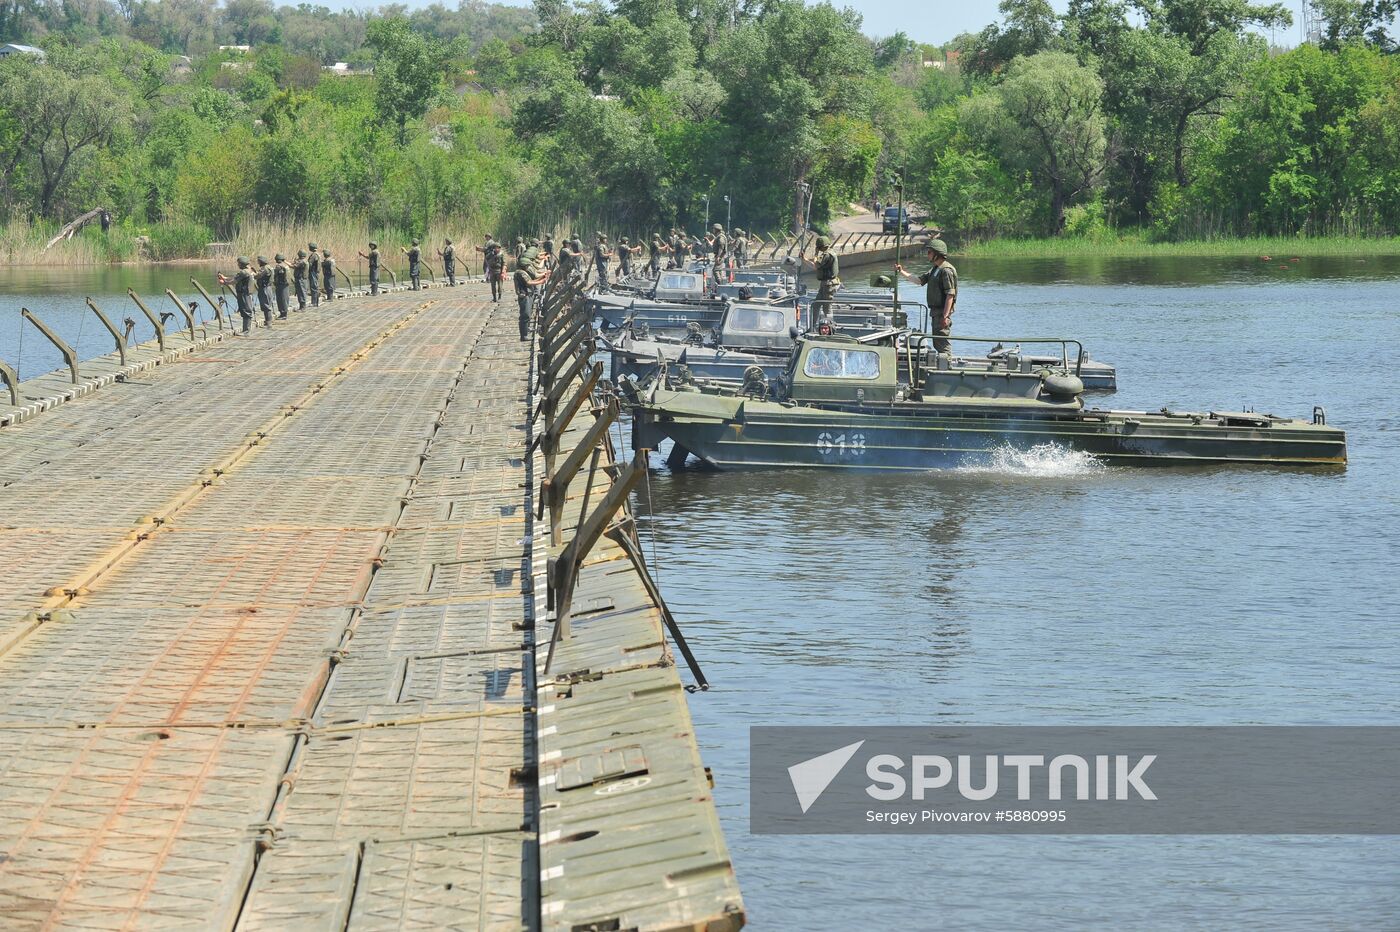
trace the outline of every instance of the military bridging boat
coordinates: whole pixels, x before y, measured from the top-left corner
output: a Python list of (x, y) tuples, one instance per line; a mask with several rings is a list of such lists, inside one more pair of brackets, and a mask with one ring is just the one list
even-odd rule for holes
[[(1085, 407), (1082, 349), (1077, 341), (1055, 337), (1002, 341), (1030, 345), (1059, 344), (1062, 353), (1056, 365), (1045, 366), (1020, 353), (1005, 353), (985, 365), (969, 366), (952, 356), (927, 352), (925, 333), (905, 330), (876, 341), (863, 342), (846, 334), (807, 335), (795, 343), (783, 372), (775, 379), (757, 365), (750, 367), (738, 388), (699, 381), (683, 364), (662, 361), (655, 372), (643, 380), (625, 379), (617, 385), (632, 409), (634, 447), (656, 449), (664, 438), (675, 443), (667, 462), (680, 466), (691, 453), (713, 468), (796, 467), (921, 470), (986, 461), (1003, 448), (1027, 450), (1049, 444), (1087, 453), (1108, 464), (1196, 464), (1235, 463), (1338, 466), (1346, 463), (1345, 432), (1327, 425), (1324, 409), (1315, 406), (1311, 422), (1250, 412), (1123, 411)], [(982, 342), (988, 338), (952, 337)]]
[[(609, 354), (612, 379), (616, 382), (624, 376), (640, 377), (649, 374), (662, 362), (683, 364), (695, 379), (734, 387), (742, 383), (750, 367), (759, 367), (772, 385), (778, 383), (788, 368), (791, 352), (799, 337), (801, 307), (794, 303), (762, 304), (734, 302), (722, 309), (719, 324), (707, 334), (698, 323), (690, 326), (682, 337), (667, 329), (657, 334), (647, 323), (627, 319), (620, 328), (599, 335), (600, 345)], [(904, 328), (894, 325), (905, 318), (891, 309), (847, 304), (833, 306), (831, 320), (835, 332), (855, 337), (859, 342), (903, 341)], [(1007, 356), (1039, 368), (1056, 364), (1055, 356), (1025, 354), (1020, 346), (999, 342), (982, 356), (958, 356), (951, 363), (960, 370), (992, 369), (1002, 366)], [(1089, 359), (1087, 353), (1078, 369), (1086, 391), (1115, 391), (1117, 371), (1113, 365)], [(925, 341), (915, 341), (926, 367), (931, 348)]]

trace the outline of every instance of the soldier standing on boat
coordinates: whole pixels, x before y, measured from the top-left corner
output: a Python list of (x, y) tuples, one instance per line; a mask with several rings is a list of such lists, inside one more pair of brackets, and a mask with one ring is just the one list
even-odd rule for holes
[(722, 225), (717, 223), (713, 225), (711, 234), (707, 238), (707, 243), (712, 259), (712, 267), (716, 274), (725, 263), (728, 252), (728, 244)]
[(412, 290), (421, 290), (421, 270), (420, 266), (421, 254), (418, 239), (413, 238), (408, 249), (400, 248), (408, 258), (409, 266), (409, 273)]
[(232, 279), (219, 273), (218, 278), (220, 285), (233, 284), (238, 312), (242, 322), (242, 331), (245, 335), (250, 332), (253, 315), (252, 296), (255, 285), (255, 276), (250, 267), (250, 260), (245, 256), (240, 256), (237, 260), (239, 270)]
[(906, 279), (915, 279), (927, 286), (926, 302), (933, 326), (933, 346), (937, 353), (951, 353), (951, 320), (957, 299), (958, 276), (955, 267), (947, 261), (948, 246), (941, 238), (931, 238), (925, 244), (928, 258), (932, 266), (928, 272), (918, 276), (909, 273), (900, 265), (895, 266), (896, 271)]
[(319, 306), (320, 300), (319, 286), (320, 276), (321, 259), (316, 242), (309, 242), (308, 247), (308, 276), (311, 302), (313, 306)]
[(732, 250), (735, 267), (741, 269), (746, 268), (748, 259), (748, 242), (744, 232), (741, 228), (733, 229)]
[(812, 319), (815, 321), (823, 317), (831, 318), (831, 304), (842, 283), (839, 277), (839, 259), (830, 249), (830, 240), (824, 236), (818, 236), (816, 240), (817, 257), (805, 260), (813, 265), (818, 281), (818, 293), (812, 304)]
[(322, 259), (321, 266), (324, 296), (326, 301), (334, 301), (336, 292), (336, 282), (335, 278), (336, 272), (334, 261), (328, 249), (322, 251)]
[(438, 255), (443, 259), (444, 274), (447, 279), (449, 286), (455, 286), (455, 252), (451, 239), (444, 238), (444, 247), (438, 251)]
[(269, 266), (268, 260), (263, 256), (257, 256), (258, 269), (255, 276), (256, 280), (259, 306), (263, 316), (265, 327), (271, 327), (273, 298), (272, 293), (272, 270)]
[(596, 233), (597, 239), (594, 250), (594, 261), (596, 268), (598, 285), (600, 289), (607, 289), (609, 285), (608, 272), (608, 261), (614, 253), (608, 248), (606, 235), (600, 231)]
[(291, 274), (284, 254), (278, 252), (275, 256), (275, 265), (273, 269), (273, 282), (279, 319), (287, 319), (289, 308), (289, 287)]
[(357, 254), (368, 261), (368, 271), (370, 291), (371, 296), (379, 294), (379, 276), (380, 256), (377, 241), (370, 241), (368, 245), (370, 250), (368, 254), (361, 252)]
[(294, 286), (298, 302), (298, 310), (304, 310), (307, 302), (306, 286), (307, 266), (307, 254), (305, 250), (298, 250), (297, 257), (292, 266)]

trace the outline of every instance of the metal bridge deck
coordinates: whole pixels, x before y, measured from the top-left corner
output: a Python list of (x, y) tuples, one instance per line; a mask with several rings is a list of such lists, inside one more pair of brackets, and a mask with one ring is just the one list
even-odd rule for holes
[[(248, 338), (227, 339), (0, 431), (0, 923), (7, 928), (737, 928), (744, 916), (656, 603), (615, 543), (600, 543), (581, 571), (575, 604), (588, 606), (555, 661), (563, 676), (540, 677), (549, 629), (542, 597), (546, 543), (532, 516), (542, 457), (530, 450), (531, 347), (517, 339), (514, 306), (487, 304), (479, 287), (347, 299)], [(577, 523), (581, 496), (566, 511)]]

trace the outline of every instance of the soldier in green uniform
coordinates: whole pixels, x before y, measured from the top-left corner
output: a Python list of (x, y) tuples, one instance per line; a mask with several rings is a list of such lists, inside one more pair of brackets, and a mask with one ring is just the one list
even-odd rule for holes
[(669, 253), (669, 248), (663, 243), (659, 234), (653, 232), (649, 246), (649, 267), (652, 278), (654, 279), (659, 277), (661, 258), (663, 254)]
[(380, 262), (380, 256), (377, 241), (370, 241), (368, 245), (370, 250), (368, 254), (361, 252), (357, 254), (368, 261), (368, 277), (371, 295), (378, 295), (380, 290), (380, 276), (379, 272)]
[(258, 304), (264, 319), (264, 327), (271, 327), (273, 298), (272, 293), (272, 270), (269, 266), (268, 260), (263, 256), (257, 256), (258, 267), (255, 277), (257, 289)]
[(572, 276), (579, 273), (581, 265), (581, 254), (575, 249), (572, 241), (567, 238), (559, 248), (559, 267), (562, 273), (568, 276)]
[(418, 239), (411, 239), (410, 249), (401, 249), (406, 255), (409, 262), (409, 272), (412, 290), (421, 290), (421, 253)]
[(742, 269), (747, 267), (748, 259), (748, 241), (744, 232), (740, 227), (733, 230), (732, 251), (735, 267)]
[(449, 286), (455, 286), (455, 251), (451, 240), (445, 238), (443, 248), (437, 251), (443, 262), (444, 275), (447, 279)]
[(933, 345), (937, 353), (951, 353), (952, 344), (948, 338), (951, 333), (951, 320), (957, 299), (958, 277), (955, 267), (947, 261), (948, 247), (941, 238), (930, 238), (925, 244), (927, 256), (931, 265), (929, 271), (917, 277), (909, 273), (900, 265), (895, 266), (896, 271), (906, 279), (916, 279), (926, 286), (926, 302), (933, 327)]
[(839, 275), (839, 261), (836, 255), (830, 251), (831, 242), (826, 236), (818, 236), (816, 241), (817, 257), (805, 260), (814, 267), (818, 281), (818, 292), (812, 304), (812, 318), (814, 322), (823, 317), (831, 318), (831, 304), (835, 294), (842, 285)]
[(518, 259), (524, 254), (526, 247), (523, 237), (517, 236), (515, 239), (513, 249), (513, 257)]
[(309, 242), (308, 247), (308, 274), (310, 294), (312, 306), (319, 306), (320, 300), (319, 286), (321, 263), (321, 259), (316, 242)]
[(482, 272), (483, 276), (489, 278), (490, 267), (489, 254), (490, 250), (497, 245), (493, 234), (487, 233), (484, 244), (474, 247), (475, 251), (482, 253)]
[(336, 274), (334, 261), (328, 249), (322, 251), (321, 270), (322, 274), (324, 295), (326, 302), (335, 300), (336, 284)]
[(518, 302), (519, 318), (519, 336), (522, 341), (528, 339), (529, 331), (533, 316), (533, 300), (537, 288), (548, 280), (548, 273), (541, 269), (537, 261), (538, 255), (532, 256), (528, 250), (517, 259), (513, 280)]
[(707, 246), (712, 258), (712, 268), (717, 276), (722, 267), (726, 266), (728, 253), (728, 241), (721, 224), (714, 223), (711, 234), (706, 238)]
[(546, 271), (552, 272), (558, 267), (559, 263), (558, 257), (556, 251), (556, 246), (551, 236), (547, 235), (544, 239), (541, 245), (541, 260)]
[(285, 255), (278, 252), (275, 256), (275, 264), (273, 268), (273, 282), (279, 319), (287, 319), (289, 310), (289, 291), (291, 271), (287, 264)]
[(503, 243), (495, 242), (488, 254), (489, 271), (487, 276), (490, 279), (493, 299), (496, 304), (500, 302), (503, 290), (503, 282), (505, 275), (506, 255)]
[(238, 310), (242, 323), (242, 331), (245, 335), (250, 332), (253, 315), (252, 296), (255, 285), (255, 276), (250, 267), (250, 260), (245, 256), (240, 256), (237, 260), (239, 270), (232, 279), (219, 273), (218, 280), (221, 285), (233, 285)]
[(669, 243), (669, 256), (667, 268), (674, 269), (683, 267), (686, 248), (684, 236), (680, 230), (672, 227)]
[(307, 254), (305, 250), (298, 250), (297, 257), (292, 266), (294, 286), (298, 302), (298, 310), (305, 309), (307, 302), (306, 286), (307, 282)]
[(617, 252), (619, 263), (619, 280), (629, 278), (633, 273), (632, 262), (633, 256), (643, 248), (639, 245), (634, 246), (630, 244), (628, 237), (621, 236)]
[(607, 236), (599, 230), (596, 234), (596, 241), (593, 253), (593, 257), (597, 275), (598, 288), (606, 290), (609, 286), (608, 269), (608, 263), (613, 254), (612, 250), (608, 246)]

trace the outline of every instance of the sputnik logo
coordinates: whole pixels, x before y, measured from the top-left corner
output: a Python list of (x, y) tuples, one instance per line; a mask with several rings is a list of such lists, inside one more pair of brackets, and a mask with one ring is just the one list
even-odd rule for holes
[(806, 813), (864, 743), (863, 740), (790, 766), (788, 772), (802, 812)]

